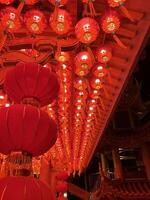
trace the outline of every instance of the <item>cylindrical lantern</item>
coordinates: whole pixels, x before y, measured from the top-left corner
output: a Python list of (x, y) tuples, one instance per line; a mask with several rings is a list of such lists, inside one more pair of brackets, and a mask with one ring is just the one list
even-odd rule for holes
[(59, 83), (57, 78), (55, 74), (51, 72), (48, 68), (43, 67), (40, 65), (36, 63), (18, 63), (13, 69), (8, 72), (5, 81), (5, 89), (9, 97), (13, 100), (18, 103), (24, 102), (30, 103), (34, 105), (35, 103), (40, 106), (48, 105), (50, 103), (57, 97), (59, 89)]
[(75, 73), (79, 76), (84, 76), (88, 74), (93, 65), (93, 60), (89, 52), (87, 51), (82, 51), (84, 52), (80, 52), (76, 55), (75, 60)]
[(0, 16), (1, 24), (4, 30), (6, 30), (10, 32), (14, 32), (18, 31), (21, 27), (21, 22), (20, 17), (19, 17), (16, 9), (12, 7), (7, 7), (3, 9), (0, 12)]
[(44, 183), (37, 179), (35, 179), (32, 177), (25, 177), (22, 176), (18, 177), (5, 177), (0, 179), (0, 195), (1, 199), (6, 200), (10, 199), (17, 200), (21, 200), (25, 199), (32, 200), (55, 200), (55, 195), (53, 191), (44, 184)]
[(47, 25), (47, 23), (45, 15), (39, 10), (32, 9), (34, 10), (30, 10), (25, 13), (24, 17), (24, 21), (27, 28), (31, 33), (36, 34), (41, 34), (45, 29)]
[(62, 9), (58, 9), (58, 11), (56, 14), (55, 12), (51, 14), (53, 15), (50, 16), (49, 22), (51, 27), (53, 31), (57, 33), (58, 35), (62, 35), (68, 33), (71, 27), (72, 21), (70, 15), (66, 10)]
[(99, 33), (99, 26), (97, 22), (97, 21), (92, 18), (88, 17), (84, 17), (86, 18), (83, 18), (76, 24), (75, 31), (76, 36), (80, 42), (85, 43), (90, 43), (94, 42), (97, 38)]
[(11, 152), (15, 152), (19, 151), (26, 152), (32, 155), (33, 156), (37, 156), (41, 155), (51, 148), (54, 144), (56, 142), (57, 134), (57, 127), (54, 121), (49, 117), (47, 113), (35, 107), (29, 105), (15, 104), (7, 108), (5, 107), (4, 107), (0, 109), (0, 139), (1, 137), (0, 144), (0, 152), (4, 154), (10, 154)]
[(111, 60), (112, 56), (112, 51), (111, 47), (107, 45), (102, 45), (104, 46), (100, 46), (96, 51), (96, 57), (98, 61), (98, 62), (103, 63), (107, 63)]

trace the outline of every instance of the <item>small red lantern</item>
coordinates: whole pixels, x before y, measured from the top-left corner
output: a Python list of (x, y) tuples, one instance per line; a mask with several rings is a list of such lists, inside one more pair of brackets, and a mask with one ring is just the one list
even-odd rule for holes
[(1, 137), (0, 144), (0, 153), (7, 154), (18, 151), (29, 153), (32, 156), (37, 156), (41, 155), (47, 151), (55, 144), (57, 137), (57, 127), (55, 123), (49, 116), (47, 113), (35, 107), (28, 105), (19, 104), (15, 104), (9, 107), (4, 107), (0, 109), (0, 139)]
[(99, 26), (97, 22), (97, 21), (92, 18), (88, 17), (82, 19), (76, 24), (75, 31), (76, 35), (79, 41), (83, 43), (90, 43), (94, 42), (97, 38), (99, 33)]
[(69, 62), (70, 58), (70, 54), (67, 52), (60, 51), (59, 53), (58, 50), (55, 54), (55, 58), (58, 62), (63, 63)]
[(107, 63), (111, 60), (112, 56), (112, 50), (109, 46), (105, 45), (104, 45), (100, 47), (99, 47), (96, 52), (96, 57), (98, 61), (98, 62), (103, 63)]
[(92, 70), (92, 73), (96, 76), (94, 77), (103, 78), (106, 76), (107, 76), (108, 73), (105, 65), (101, 63), (96, 63)]
[(68, 0), (49, 0), (50, 3), (56, 6), (63, 6), (68, 3)]
[(52, 192), (50, 188), (47, 187), (44, 183), (39, 180), (32, 177), (26, 177), (20, 176), (16, 177), (12, 176), (14, 177), (5, 177), (0, 179), (0, 195), (1, 199), (6, 200), (10, 199), (17, 200), (21, 200), (25, 199), (32, 200), (55, 200), (55, 197), (54, 192)]
[(92, 77), (90, 81), (90, 84), (92, 88), (98, 90), (102, 88), (102, 83), (101, 79), (96, 77)]
[(29, 10), (29, 12), (28, 10), (24, 16), (24, 20), (27, 28), (31, 33), (36, 34), (41, 34), (45, 29), (47, 25), (47, 23), (45, 15), (43, 14), (44, 13), (38, 10)]
[(10, 4), (14, 2), (14, 0), (0, 0), (0, 3), (3, 4), (9, 5)]
[(9, 97), (13, 100), (18, 103), (24, 102), (24, 103), (28, 100), (32, 100), (40, 106), (48, 105), (50, 103), (57, 97), (59, 89), (59, 83), (57, 78), (55, 74), (51, 72), (48, 68), (42, 66), (36, 63), (19, 63), (7, 73), (5, 80), (5, 89)]
[(49, 22), (51, 27), (53, 31), (57, 33), (58, 35), (62, 35), (68, 33), (71, 27), (72, 21), (70, 15), (66, 10), (62, 9), (58, 9), (57, 13), (57, 15), (54, 11), (50, 17)]
[(96, 99), (94, 100), (99, 99), (100, 93), (101, 95), (101, 90), (90, 90), (89, 96), (93, 99)]
[(8, 30), (10, 32), (15, 32), (21, 28), (21, 21), (19, 17), (16, 9), (12, 7), (7, 7), (3, 9), (2, 9), (0, 13), (0, 17), (2, 26), (4, 30)]
[(116, 35), (116, 32), (119, 30), (120, 26), (120, 18), (118, 17), (118, 13), (115, 11), (111, 11), (107, 13), (102, 17), (101, 22), (101, 26), (103, 31), (108, 34), (112, 34), (114, 39), (117, 43), (117, 44), (123, 48), (127, 48), (126, 47), (120, 40)]
[(78, 53), (76, 57), (75, 58), (75, 73), (79, 76), (84, 76), (88, 74), (93, 65), (93, 60), (89, 52), (87, 51), (82, 52)]
[(74, 83), (74, 87), (77, 89), (83, 91), (81, 90), (86, 90), (88, 86), (88, 80), (85, 78), (76, 78)]
[(116, 0), (118, 1), (114, 0), (107, 0), (108, 3), (110, 7), (116, 8), (114, 7), (119, 7), (123, 13), (124, 13), (126, 17), (130, 19), (131, 21), (135, 21), (134, 20), (127, 9), (124, 7), (124, 2), (125, 4), (126, 0)]

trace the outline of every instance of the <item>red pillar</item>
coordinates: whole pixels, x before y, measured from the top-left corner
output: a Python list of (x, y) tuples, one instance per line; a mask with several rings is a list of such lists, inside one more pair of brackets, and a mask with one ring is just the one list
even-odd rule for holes
[(122, 167), (121, 163), (118, 149), (113, 149), (115, 150), (112, 150), (113, 161), (114, 165), (114, 173), (115, 179), (123, 179)]
[(142, 153), (143, 161), (145, 168), (146, 174), (148, 179), (150, 180), (150, 154), (148, 146), (146, 144), (142, 146)]

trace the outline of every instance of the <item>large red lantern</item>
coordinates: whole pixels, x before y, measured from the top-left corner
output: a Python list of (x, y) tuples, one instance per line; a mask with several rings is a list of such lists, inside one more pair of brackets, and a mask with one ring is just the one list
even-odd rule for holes
[(117, 12), (113, 11), (109, 11), (111, 12), (107, 12), (102, 18), (101, 21), (101, 26), (103, 31), (108, 34), (112, 34), (114, 39), (117, 43), (117, 44), (123, 48), (127, 48), (126, 47), (120, 40), (117, 36), (116, 33), (119, 30), (120, 26), (120, 19)]
[(103, 63), (107, 63), (111, 60), (112, 56), (112, 51), (111, 47), (107, 45), (102, 45), (104, 46), (100, 46), (96, 51), (96, 57), (98, 61), (98, 62)]
[(57, 134), (57, 127), (54, 121), (49, 117), (47, 113), (39, 109), (29, 105), (17, 104), (15, 104), (7, 108), (5, 107), (4, 107), (0, 109), (0, 139), (1, 137), (0, 144), (0, 152), (4, 154), (9, 154), (16, 151), (26, 152), (33, 156), (37, 156), (41, 155), (51, 148), (54, 144), (56, 142)]
[(70, 15), (66, 10), (62, 9), (58, 9), (57, 13), (54, 12), (50, 17), (49, 22), (51, 27), (53, 31), (57, 33), (58, 35), (62, 35), (68, 33), (71, 27), (72, 21)]
[(110, 7), (115, 8), (115, 7), (119, 7), (123, 13), (124, 13), (126, 17), (130, 19), (131, 21), (135, 21), (134, 20), (127, 9), (124, 7), (124, 2), (125, 4), (126, 0), (107, 0), (108, 3)]
[(78, 53), (75, 58), (75, 73), (79, 76), (84, 76), (88, 74), (93, 65), (93, 60), (89, 52), (88, 51), (84, 51), (79, 53)]
[(68, 0), (49, 0), (50, 3), (56, 6), (63, 6), (68, 3)]
[(3, 4), (9, 5), (10, 4), (14, 2), (14, 0), (0, 0), (0, 3)]
[(29, 100), (33, 101), (41, 106), (47, 105), (50, 103), (57, 97), (59, 89), (59, 83), (57, 78), (55, 74), (51, 72), (48, 68), (43, 67), (40, 65), (36, 63), (18, 63), (13, 69), (8, 72), (5, 81), (5, 89), (9, 97), (13, 100), (18, 103), (23, 102), (25, 103)]
[(86, 18), (83, 18), (76, 24), (75, 31), (77, 37), (80, 42), (85, 43), (90, 43), (94, 42), (97, 38), (99, 33), (99, 26), (97, 22), (97, 21), (92, 18), (88, 17), (84, 17)]
[(18, 177), (5, 177), (0, 179), (0, 195), (1, 199), (6, 200), (10, 199), (17, 200), (21, 200), (25, 199), (32, 200), (55, 200), (55, 198), (54, 194), (51, 190), (51, 189), (47, 187), (44, 183), (37, 179), (35, 179), (32, 177), (25, 177), (22, 176)]
[(24, 16), (24, 20), (27, 28), (31, 33), (36, 34), (41, 34), (45, 29), (47, 25), (47, 23), (45, 15), (39, 10), (33, 10), (35, 9), (27, 11), (25, 15)]
[(20, 17), (19, 17), (16, 9), (12, 7), (7, 7), (5, 8), (0, 11), (0, 18), (3, 29), (8, 31), (11, 32), (15, 32), (19, 30), (21, 26), (21, 22)]

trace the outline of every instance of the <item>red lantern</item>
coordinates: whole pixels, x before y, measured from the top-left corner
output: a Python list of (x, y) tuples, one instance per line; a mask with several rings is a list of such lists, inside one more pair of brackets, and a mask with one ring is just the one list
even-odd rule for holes
[(116, 32), (119, 30), (120, 26), (120, 18), (118, 17), (118, 13), (114, 11), (111, 11), (107, 13), (102, 17), (101, 21), (101, 25), (102, 29), (105, 33), (112, 34), (113, 34), (113, 36), (114, 40), (118, 43), (117, 44), (123, 48), (127, 48), (126, 47), (120, 40), (116, 35)]
[(1, 137), (0, 144), (0, 152), (4, 154), (9, 154), (12, 152), (19, 151), (26, 152), (32, 155), (33, 156), (37, 156), (41, 155), (47, 151), (55, 144), (57, 136), (57, 127), (54, 121), (49, 117), (47, 113), (30, 105), (14, 104), (8, 108), (4, 107), (0, 109), (0, 139)]
[(92, 77), (90, 81), (90, 84), (93, 89), (98, 90), (102, 88), (102, 83), (101, 79), (94, 77)]
[(25, 4), (29, 5), (33, 5), (38, 2), (40, 1), (38, 0), (24, 0)]
[(55, 54), (55, 58), (58, 62), (63, 63), (69, 62), (70, 58), (70, 54), (68, 52), (64, 52), (62, 51), (60, 52), (56, 52)]
[(0, 195), (1, 199), (6, 200), (10, 199), (17, 200), (21, 200), (25, 199), (32, 200), (53, 200), (55, 199), (54, 194), (44, 183), (37, 179), (35, 179), (31, 177), (25, 177), (21, 176), (19, 177), (5, 177), (0, 179)]
[(42, 106), (47, 105), (50, 103), (57, 97), (59, 89), (59, 83), (57, 78), (55, 74), (51, 72), (48, 68), (42, 67), (41, 65), (34, 63), (18, 63), (15, 68), (14, 68), (8, 72), (5, 81), (5, 88), (8, 95), (11, 99), (18, 103), (19, 103), (28, 99), (32, 99), (36, 102), (40, 104)]
[(76, 24), (75, 31), (76, 35), (79, 41), (83, 43), (90, 43), (94, 42), (97, 38), (99, 33), (99, 26), (97, 22), (97, 21), (92, 18), (88, 17), (82, 19)]
[(121, 11), (125, 14), (125, 16), (131, 20), (131, 21), (135, 21), (134, 20), (127, 9), (124, 7), (124, 4), (126, 0), (116, 0), (118, 1), (114, 0), (107, 0), (108, 3), (110, 7), (116, 8), (114, 7), (120, 7)]
[(68, 189), (68, 183), (63, 181), (57, 181), (56, 186), (56, 192), (61, 192), (62, 193), (67, 191)]
[(96, 77), (101, 78), (105, 78), (103, 77), (107, 76), (108, 73), (106, 68), (104, 64), (100, 63), (96, 63), (92, 70), (92, 71), (95, 76)]
[(19, 17), (16, 9), (12, 7), (7, 7), (3, 9), (2, 9), (0, 13), (0, 17), (2, 26), (4, 30), (8, 30), (10, 32), (14, 32), (19, 31), (17, 30), (21, 28), (21, 21)]
[(59, 6), (63, 6), (68, 3), (68, 0), (49, 0), (50, 3), (57, 6), (58, 5)]
[(59, 180), (66, 181), (68, 179), (68, 175), (67, 172), (63, 171), (65, 172), (61, 172), (56, 174), (56, 178)]
[(57, 15), (55, 12), (51, 14), (53, 15), (50, 16), (49, 22), (51, 27), (53, 31), (57, 33), (58, 35), (62, 35), (67, 33), (70, 30), (72, 22), (71, 18), (69, 14), (66, 10), (62, 9), (58, 9)]
[(45, 15), (43, 14), (44, 13), (38, 10), (30, 10), (28, 11), (27, 11), (24, 17), (24, 20), (27, 28), (31, 33), (36, 34), (41, 34), (45, 29), (47, 25), (47, 23)]
[(100, 47), (99, 47), (96, 52), (96, 56), (97, 60), (101, 63), (107, 63), (111, 60), (112, 56), (112, 50), (109, 46), (105, 45), (104, 45)]
[(88, 86), (88, 80), (84, 78), (76, 78), (74, 83), (74, 87), (77, 89), (83, 91), (81, 90), (86, 90)]
[(76, 57), (75, 58), (75, 73), (80, 76), (84, 76), (88, 74), (93, 64), (93, 60), (89, 52), (85, 51), (83, 52), (78, 53)]
[(0, 3), (3, 4), (9, 5), (10, 4), (14, 2), (14, 0), (0, 0)]

